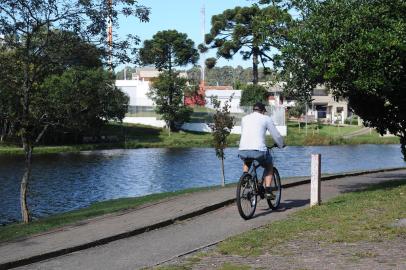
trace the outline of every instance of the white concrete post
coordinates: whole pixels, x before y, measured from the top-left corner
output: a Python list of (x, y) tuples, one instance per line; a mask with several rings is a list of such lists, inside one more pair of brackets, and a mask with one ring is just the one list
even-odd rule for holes
[(321, 202), (321, 154), (312, 154), (311, 159), (311, 192), (310, 196), (311, 198), (310, 202), (310, 206), (319, 205)]

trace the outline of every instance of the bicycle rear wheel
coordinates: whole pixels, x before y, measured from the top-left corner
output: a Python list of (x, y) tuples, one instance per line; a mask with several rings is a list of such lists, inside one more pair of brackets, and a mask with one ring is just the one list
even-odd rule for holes
[(274, 167), (273, 172), (273, 180), (271, 186), (272, 191), (275, 196), (275, 198), (273, 199), (267, 199), (268, 204), (271, 209), (277, 209), (279, 206), (281, 198), (282, 188), (281, 184), (280, 177), (278, 170)]
[(240, 178), (237, 186), (236, 199), (237, 206), (239, 213), (242, 218), (246, 220), (251, 218), (254, 214), (256, 209), (257, 201), (257, 197), (255, 189), (255, 184), (253, 179), (251, 175), (245, 172)]

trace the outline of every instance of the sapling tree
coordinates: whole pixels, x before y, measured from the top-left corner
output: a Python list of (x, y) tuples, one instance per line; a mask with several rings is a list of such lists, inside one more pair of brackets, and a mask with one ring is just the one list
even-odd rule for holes
[(227, 138), (230, 134), (232, 129), (234, 126), (234, 118), (230, 112), (231, 103), (233, 96), (231, 96), (229, 100), (224, 102), (222, 105), (216, 96), (211, 97), (211, 102), (215, 110), (213, 117), (213, 122), (208, 125), (212, 130), (213, 142), (215, 150), (216, 155), (221, 162), (221, 166), (222, 186), (225, 186), (225, 174), (224, 163), (225, 155), (224, 151), (228, 144)]

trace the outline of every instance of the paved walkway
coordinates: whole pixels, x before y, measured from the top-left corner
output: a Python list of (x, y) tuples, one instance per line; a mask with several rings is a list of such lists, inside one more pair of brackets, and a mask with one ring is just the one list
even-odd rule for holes
[(366, 127), (363, 128), (350, 133), (344, 135), (343, 137), (344, 139), (348, 139), (354, 137), (366, 134), (370, 134), (372, 130), (372, 128)]
[[(165, 200), (136, 209), (131, 211), (123, 212), (89, 220), (73, 226), (68, 226), (57, 230), (42, 234), (18, 241), (7, 243), (0, 244), (0, 269), (6, 269), (23, 265), (55, 257), (96, 246), (143, 233), (151, 230), (168, 226), (178, 221), (201, 215), (232, 203), (235, 197), (235, 187), (230, 187), (222, 189), (211, 191), (188, 194)], [(387, 176), (392, 174), (397, 178), (401, 177), (406, 178), (406, 170), (399, 170), (391, 172), (374, 173), (374, 182), (380, 181), (385, 177), (390, 180)], [(334, 179), (341, 177), (340, 183), (349, 183), (356, 184), (351, 188), (356, 188), (360, 178), (352, 177), (349, 175), (326, 176), (325, 179)], [(295, 186), (306, 183), (307, 179), (300, 178), (288, 179), (284, 181), (285, 187)], [(306, 192), (302, 190), (303, 196), (306, 196)], [(363, 177), (364, 185), (367, 178)], [(303, 206), (308, 202), (305, 202), (300, 205)]]

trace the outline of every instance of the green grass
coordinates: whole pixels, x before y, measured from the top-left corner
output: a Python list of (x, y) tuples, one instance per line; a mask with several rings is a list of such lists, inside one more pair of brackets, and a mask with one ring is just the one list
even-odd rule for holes
[[(159, 266), (154, 269), (161, 270), (191, 270), (193, 266), (201, 261), (201, 257), (197, 256), (187, 257), (186, 259), (182, 264), (176, 265), (169, 265)], [(149, 268), (144, 268), (147, 269), (151, 269)]]
[(245, 265), (237, 265), (230, 263), (227, 262), (225, 263), (218, 268), (218, 270), (248, 270), (253, 269), (249, 266)]
[[(201, 258), (194, 256), (195, 257), (187, 258), (186, 261), (181, 264), (175, 265), (168, 265), (155, 267), (154, 269), (159, 270), (192, 270), (194, 265), (201, 261)], [(252, 268), (248, 265), (244, 265), (240, 264), (238, 265), (227, 262), (226, 262), (222, 264), (217, 268), (215, 269), (222, 270), (251, 270)], [(148, 269), (150, 268), (145, 268)]]
[[(18, 223), (2, 226), (0, 226), (0, 242), (8, 241), (47, 231), (66, 225), (72, 224), (94, 217), (135, 208), (146, 204), (155, 202), (173, 197), (195, 192), (205, 191), (218, 189), (220, 187), (216, 186), (214, 187), (194, 188), (182, 190), (174, 192), (169, 192), (153, 194), (145, 196), (132, 198), (125, 198), (95, 203), (85, 208), (73, 211), (55, 215), (45, 218), (33, 221), (28, 224)], [(230, 184), (226, 186), (234, 186)]]
[(381, 137), (376, 131), (372, 131), (371, 134), (360, 135), (349, 139), (344, 139), (343, 136), (350, 133), (361, 129), (361, 127), (355, 126), (346, 126), (326, 125), (308, 124), (307, 136), (305, 126), (302, 122), (300, 130), (297, 122), (287, 122), (288, 130), (288, 135), (286, 139), (286, 145), (331, 145), (354, 144), (399, 144), (399, 137)]
[(277, 221), (269, 225), (229, 239), (218, 245), (218, 251), (222, 254), (230, 254), (244, 256), (257, 256), (273, 250), (278, 250), (278, 246), (291, 240), (311, 240), (325, 243), (344, 242), (349, 243), (363, 240), (368, 241), (382, 241), (399, 236), (406, 237), (406, 228), (390, 226), (397, 220), (406, 217), (406, 179), (375, 185), (364, 191), (348, 193), (335, 198), (322, 205), (297, 212), (285, 220)]
[[(117, 138), (117, 142), (53, 146), (39, 146), (34, 149), (34, 154), (41, 154), (65, 152), (76, 152), (88, 150), (109, 149), (144, 148), (157, 148), (161, 147), (170, 148), (201, 147), (212, 147), (212, 136), (210, 133), (182, 131), (169, 133), (164, 129), (147, 126), (131, 124), (126, 124), (122, 125), (116, 124), (110, 124), (102, 129), (101, 136), (113, 136)], [(309, 124), (307, 135), (303, 127), (299, 130), (297, 123), (293, 122), (288, 122), (288, 135), (286, 139), (286, 145), (328, 145), (351, 144), (399, 144), (399, 137), (381, 137), (374, 131), (370, 134), (363, 135), (347, 139), (343, 139), (343, 135), (350, 133), (359, 129), (357, 126), (346, 126), (342, 127), (322, 125), (317, 130), (315, 124)], [(16, 146), (0, 144), (0, 155), (8, 155), (23, 154), (23, 150)], [(232, 134), (228, 138), (230, 147), (238, 146), (240, 135)], [(271, 138), (268, 136), (269, 144), (271, 144)]]
[[(198, 263), (205, 258), (209, 261), (211, 256), (216, 256), (216, 260), (225, 261), (222, 255), (247, 257), (265, 255), (269, 253), (287, 257), (293, 255), (287, 250), (283, 246), (290, 241), (314, 241), (326, 245), (337, 242), (353, 243), (359, 241), (383, 241), (397, 237), (406, 237), (406, 227), (393, 227), (393, 223), (402, 218), (406, 218), (406, 179), (372, 185), (364, 190), (343, 194), (321, 205), (299, 211), (284, 219), (230, 238), (222, 242), (213, 251), (197, 253), (194, 257), (199, 258)], [(163, 267), (153, 268), (159, 270), (191, 270), (195, 264), (192, 259), (178, 264)], [(247, 265), (237, 265), (226, 262), (217, 268), (223, 270), (234, 269), (252, 269)], [(354, 260), (362, 258), (371, 258), (377, 255), (369, 250), (354, 253)]]

